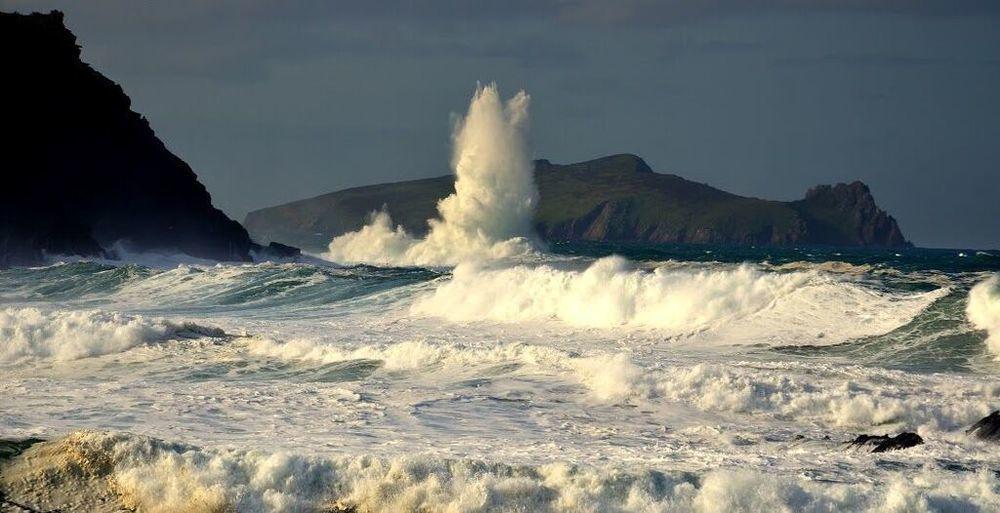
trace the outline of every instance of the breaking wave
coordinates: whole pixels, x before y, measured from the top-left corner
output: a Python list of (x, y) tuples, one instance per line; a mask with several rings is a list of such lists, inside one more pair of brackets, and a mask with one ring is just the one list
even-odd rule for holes
[(218, 337), (225, 335), (221, 330), (189, 323), (176, 323), (165, 320), (153, 320), (117, 312), (87, 311), (46, 311), (30, 307), (24, 308), (10, 307), (0, 311), (0, 362), (7, 363), (35, 359), (49, 359), (57, 361), (66, 361), (122, 352), (137, 346), (181, 337), (186, 338), (202, 336)]
[(1000, 479), (986, 469), (955, 474), (932, 466), (888, 475), (885, 484), (875, 485), (864, 481), (836, 483), (811, 481), (802, 477), (736, 469), (722, 469), (701, 474), (651, 468), (617, 469), (556, 463), (536, 466), (447, 459), (417, 455), (385, 459), (364, 456), (328, 458), (262, 451), (206, 450), (133, 435), (96, 432), (79, 432), (55, 441), (42, 443), (29, 449), (33, 457), (20, 459), (6, 469), (3, 479), (10, 497), (16, 498), (26, 484), (44, 479), (48, 487), (34, 494), (51, 504), (62, 488), (76, 490), (76, 504), (95, 508), (108, 499), (126, 508), (150, 512), (277, 512), (318, 511), (379, 513), (512, 512), (579, 512), (584, 511), (656, 513), (680, 512), (729, 513), (768, 511), (828, 511), (918, 512), (971, 510), (992, 511), (1000, 507)]
[(890, 293), (823, 272), (764, 272), (751, 265), (695, 271), (665, 267), (647, 271), (634, 268), (630, 262), (617, 256), (599, 259), (583, 271), (563, 270), (548, 265), (493, 268), (468, 263), (457, 266), (450, 281), (439, 285), (433, 293), (418, 298), (412, 308), (413, 313), (463, 321), (489, 320), (515, 322), (556, 319), (574, 326), (605, 328), (619, 326), (656, 328), (668, 336), (692, 335), (709, 330), (719, 343), (779, 341), (784, 344), (830, 344), (886, 332), (905, 324), (936, 300), (949, 293), (946, 287), (923, 293)]
[(989, 350), (1000, 358), (1000, 276), (995, 275), (974, 286), (970, 291), (966, 312), (969, 319), (978, 329), (986, 330), (988, 334), (986, 341)]

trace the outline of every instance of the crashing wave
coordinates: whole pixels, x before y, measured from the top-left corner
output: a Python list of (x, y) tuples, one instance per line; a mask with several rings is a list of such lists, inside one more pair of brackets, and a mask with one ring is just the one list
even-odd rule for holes
[(631, 262), (616, 256), (598, 260), (583, 271), (562, 270), (548, 265), (494, 268), (468, 263), (456, 266), (451, 280), (442, 284), (431, 294), (418, 298), (411, 310), (416, 314), (441, 317), (460, 322), (484, 320), (519, 322), (555, 319), (574, 326), (606, 328), (620, 326), (656, 328), (669, 337), (709, 331), (719, 343), (782, 341), (786, 344), (829, 344), (890, 331), (904, 324), (949, 291), (943, 288), (924, 293), (892, 294), (820, 272), (772, 273), (750, 265), (697, 271), (658, 268), (650, 272), (633, 268)]
[(389, 213), (375, 212), (370, 223), (358, 231), (338, 236), (330, 242), (326, 257), (336, 262), (431, 266), (454, 265), (461, 261), (506, 258), (534, 252), (532, 221), (538, 197), (525, 136), (527, 130), (529, 97), (522, 90), (504, 105), (495, 84), (477, 88), (465, 118), (458, 123), (453, 136), (454, 148), (452, 163), (456, 176), (455, 192), (438, 203), (439, 219), (429, 219), (430, 230), (425, 239), (413, 238), (401, 226), (393, 227)]
[(49, 359), (57, 361), (66, 361), (122, 352), (138, 346), (172, 339), (202, 336), (218, 337), (225, 335), (221, 330), (189, 323), (180, 323), (159, 319), (154, 320), (135, 315), (93, 310), (73, 311), (46, 311), (31, 307), (8, 307), (0, 312), (0, 364), (36, 359)]
[(1000, 358), (1000, 276), (994, 275), (970, 289), (966, 312), (969, 319), (977, 328), (987, 331), (986, 343), (989, 350)]

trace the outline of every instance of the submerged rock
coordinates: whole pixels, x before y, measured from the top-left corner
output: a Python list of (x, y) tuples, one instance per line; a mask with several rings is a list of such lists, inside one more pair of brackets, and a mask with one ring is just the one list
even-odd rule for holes
[(982, 440), (995, 441), (1000, 441), (1000, 410), (997, 410), (977, 422), (966, 431), (966, 433)]
[(904, 432), (893, 437), (887, 435), (872, 435), (862, 434), (847, 444), (851, 447), (873, 446), (872, 453), (878, 453), (904, 449), (920, 445), (924, 443), (923, 439), (918, 434), (910, 432)]

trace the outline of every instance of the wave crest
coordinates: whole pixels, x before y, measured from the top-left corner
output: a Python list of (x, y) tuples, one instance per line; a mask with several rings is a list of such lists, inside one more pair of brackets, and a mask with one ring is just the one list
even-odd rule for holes
[(966, 312), (969, 319), (978, 329), (986, 330), (988, 334), (986, 343), (989, 350), (1000, 358), (1000, 276), (995, 275), (974, 286), (970, 291)]
[(828, 344), (886, 332), (899, 327), (949, 291), (945, 288), (918, 294), (890, 294), (840, 277), (814, 271), (782, 273), (766, 272), (746, 264), (734, 268), (693, 271), (660, 267), (650, 272), (635, 268), (626, 259), (616, 256), (599, 259), (583, 271), (562, 270), (546, 265), (533, 267), (524, 265), (498, 269), (471, 263), (457, 265), (451, 280), (416, 301), (411, 312), (465, 322), (484, 319), (521, 322), (556, 319), (575, 326), (608, 328), (618, 326), (655, 328), (670, 336), (690, 335), (710, 330), (720, 343), (781, 341), (785, 344)]
[(10, 307), (0, 311), (0, 362), (14, 362), (33, 359), (49, 359), (57, 361), (66, 361), (122, 352), (140, 345), (181, 337), (204, 336), (224, 336), (222, 330), (190, 323), (177, 323), (161, 319), (153, 320), (117, 312), (104, 312), (96, 310), (46, 312), (37, 308), (30, 307), (22, 308)]

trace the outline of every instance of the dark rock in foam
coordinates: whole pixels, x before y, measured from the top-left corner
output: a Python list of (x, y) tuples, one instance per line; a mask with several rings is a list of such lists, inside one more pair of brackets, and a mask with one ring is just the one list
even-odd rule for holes
[(1000, 441), (1000, 410), (993, 412), (977, 422), (966, 431), (966, 433), (982, 440), (995, 441)]
[(910, 432), (904, 432), (893, 437), (887, 435), (868, 435), (864, 434), (860, 435), (847, 444), (851, 447), (856, 447), (873, 446), (871, 453), (878, 453), (905, 449), (919, 445), (924, 443), (923, 439), (918, 434)]

